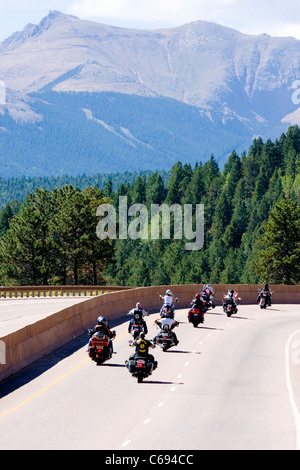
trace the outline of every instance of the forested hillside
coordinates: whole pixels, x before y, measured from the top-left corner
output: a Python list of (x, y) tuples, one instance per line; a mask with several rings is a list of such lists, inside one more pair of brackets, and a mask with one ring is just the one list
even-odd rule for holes
[[(256, 263), (259, 251), (264, 249), (260, 238), (264, 231), (263, 223), (267, 221), (276, 204), (285, 199), (292, 201), (298, 222), (297, 239), (286, 256), (294, 257), (292, 263), (296, 265), (297, 275), (292, 279), (276, 278), (276, 282), (298, 283), (300, 279), (300, 227), (299, 222), (300, 188), (300, 134), (299, 129), (296, 125), (274, 142), (270, 140), (264, 143), (260, 138), (254, 140), (247, 154), (239, 156), (233, 151), (221, 172), (213, 156), (205, 165), (199, 164), (192, 168), (179, 162), (173, 166), (166, 191), (153, 189), (155, 175), (145, 184), (139, 179), (127, 193), (129, 195), (138, 193), (138, 197), (132, 196), (132, 202), (138, 200), (148, 205), (154, 200), (158, 203), (165, 201), (169, 203), (179, 202), (195, 204), (201, 202), (205, 207), (205, 241), (203, 249), (198, 251), (185, 251), (185, 240), (162, 240), (146, 241), (118, 240), (115, 244), (115, 264), (110, 264), (106, 271), (110, 283), (136, 285), (143, 285), (189, 283), (253, 283), (273, 280), (271, 273), (263, 272)], [(278, 236), (284, 246), (286, 234), (281, 234), (283, 227), (277, 226)], [(277, 259), (278, 264), (282, 263), (283, 259)]]
[[(52, 191), (56, 188), (61, 188), (67, 185), (71, 185), (76, 188), (83, 190), (87, 189), (89, 186), (104, 189), (107, 182), (111, 182), (113, 190), (117, 189), (121, 183), (126, 184), (133, 184), (137, 176), (145, 176), (147, 179), (154, 171), (142, 171), (140, 172), (125, 172), (123, 173), (117, 172), (105, 174), (99, 173), (92, 175), (83, 174), (78, 176), (63, 175), (59, 176), (39, 176), (7, 178), (0, 177), (0, 210), (7, 204), (14, 200), (21, 202), (23, 202), (30, 193), (34, 192), (36, 188), (46, 189)], [(164, 183), (166, 183), (170, 172), (162, 171), (158, 173), (162, 176)]]
[[(46, 90), (28, 95), (27, 99), (31, 107), (28, 120), (14, 120), (6, 110), (0, 113), (0, 153), (1, 175), (6, 178), (16, 177), (53, 176), (69, 175), (75, 177), (84, 173), (91, 176), (97, 173), (132, 172), (146, 171), (150, 169), (167, 170), (178, 160), (185, 162), (207, 161), (212, 152), (217, 160), (222, 165), (231, 151), (233, 141), (237, 150), (242, 151), (249, 146), (252, 136), (260, 129), (263, 136), (272, 130), (262, 124), (256, 127), (252, 125), (246, 126), (236, 119), (232, 119), (224, 125), (219, 116), (208, 116), (196, 107), (163, 97), (146, 97), (117, 93), (71, 93), (55, 92)], [(273, 135), (286, 130), (287, 124), (273, 125)]]
[[(295, 125), (277, 140), (263, 142), (261, 138), (255, 139), (247, 153), (240, 155), (233, 151), (221, 171), (213, 155), (204, 165), (200, 162), (194, 165), (177, 162), (171, 169), (167, 186), (158, 172), (147, 175), (138, 175), (133, 183), (121, 183), (115, 190), (109, 181), (102, 190), (89, 188), (82, 190), (67, 186), (60, 190), (37, 190), (27, 198), (20, 209), (15, 201), (4, 207), (0, 215), (0, 228), (2, 235), (0, 242), (1, 265), (0, 284), (9, 283), (82, 283), (105, 282), (118, 285), (152, 285), (186, 283), (244, 283), (271, 282), (293, 284), (300, 283), (300, 129)], [(104, 201), (113, 201), (117, 209), (120, 195), (128, 197), (128, 205), (136, 203), (144, 204), (148, 208), (153, 204), (204, 204), (205, 212), (204, 247), (197, 251), (186, 251), (185, 240), (166, 239), (150, 240), (117, 239), (101, 241), (95, 238), (97, 220), (95, 213), (97, 205)]]

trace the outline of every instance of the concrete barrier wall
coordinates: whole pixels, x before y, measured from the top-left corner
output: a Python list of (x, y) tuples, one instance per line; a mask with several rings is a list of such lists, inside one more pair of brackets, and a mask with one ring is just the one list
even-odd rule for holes
[[(199, 284), (189, 285), (167, 286), (136, 288), (101, 295), (84, 301), (60, 311), (46, 318), (19, 330), (0, 339), (5, 345), (5, 364), (0, 364), (0, 381), (15, 373), (68, 341), (81, 334), (89, 327), (94, 325), (98, 316), (103, 315), (110, 320), (118, 318), (127, 313), (139, 301), (144, 309), (151, 311), (159, 310), (162, 303), (159, 298), (158, 294), (164, 294), (166, 289), (170, 289), (180, 300), (176, 308), (188, 307), (195, 294), (199, 291)], [(223, 295), (231, 288), (235, 289), (242, 299), (241, 304), (255, 304), (259, 285), (212, 285), (216, 294), (215, 299), (216, 305), (221, 305)], [(274, 293), (273, 302), (279, 304), (300, 304), (300, 286), (270, 286)]]

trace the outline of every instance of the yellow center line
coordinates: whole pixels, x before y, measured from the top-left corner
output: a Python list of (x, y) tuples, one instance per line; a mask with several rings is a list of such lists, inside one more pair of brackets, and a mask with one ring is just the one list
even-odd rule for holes
[[(89, 356), (88, 358), (87, 358), (83, 361), (60, 377), (51, 383), (46, 387), (27, 399), (10, 409), (0, 415), (0, 419), (19, 409), (32, 401), (36, 398), (40, 396), (56, 385), (61, 382), (69, 376), (76, 371), (90, 360)], [(127, 330), (126, 332), (122, 334), (119, 336), (117, 336), (115, 341), (129, 334)]]
[(18, 409), (30, 402), (44, 393), (63, 380), (77, 370), (84, 364), (88, 361), (89, 358), (87, 358), (65, 374), (50, 384), (39, 392), (27, 399), (17, 405), (9, 410), (0, 415), (0, 419)]
[[(27, 404), (36, 398), (40, 396), (56, 385), (61, 382), (69, 376), (76, 371), (90, 360), (89, 356), (88, 358), (78, 364), (73, 368), (57, 379), (51, 383), (46, 387), (27, 399), (10, 409), (0, 415), (0, 419), (6, 416)], [(127, 332), (115, 338), (117, 339), (116, 340), (121, 338), (125, 336), (125, 335), (129, 333)]]

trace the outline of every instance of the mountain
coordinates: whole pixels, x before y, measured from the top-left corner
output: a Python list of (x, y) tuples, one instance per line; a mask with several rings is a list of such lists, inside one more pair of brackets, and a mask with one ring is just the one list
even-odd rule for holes
[(60, 174), (67, 171), (77, 174), (81, 172), (126, 170), (167, 169), (178, 159), (191, 162), (207, 160), (211, 153), (221, 165), (233, 149), (240, 152), (248, 148), (254, 137), (276, 138), (292, 124), (300, 124), (300, 111), (292, 98), (295, 92), (294, 85), (300, 77), (300, 41), (293, 38), (274, 38), (266, 35), (252, 36), (213, 23), (198, 21), (174, 28), (151, 30), (139, 30), (114, 27), (80, 19), (55, 11), (51, 11), (38, 25), (30, 24), (0, 43), (0, 80), (5, 83), (7, 100), (6, 105), (0, 105), (0, 159), (3, 176), (42, 174)]

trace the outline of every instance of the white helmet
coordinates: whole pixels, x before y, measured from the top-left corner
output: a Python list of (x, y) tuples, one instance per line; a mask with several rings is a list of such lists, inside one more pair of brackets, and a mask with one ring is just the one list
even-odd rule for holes
[(171, 290), (167, 290), (166, 293), (168, 295), (172, 295), (172, 294)]

